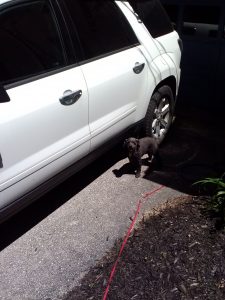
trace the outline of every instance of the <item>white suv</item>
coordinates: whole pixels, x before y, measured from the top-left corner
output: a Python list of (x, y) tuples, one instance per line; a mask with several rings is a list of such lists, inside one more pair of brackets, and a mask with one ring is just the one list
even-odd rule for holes
[(47, 190), (77, 171), (94, 157), (100, 154), (104, 146), (133, 126), (144, 123), (147, 136), (153, 134), (161, 139), (167, 131), (171, 121), (180, 78), (181, 43), (178, 35), (173, 29), (159, 2), (151, 0), (137, 4), (131, 1), (93, 0), (0, 0), (0, 180), (0, 219), (7, 217), (17, 209), (22, 208)]

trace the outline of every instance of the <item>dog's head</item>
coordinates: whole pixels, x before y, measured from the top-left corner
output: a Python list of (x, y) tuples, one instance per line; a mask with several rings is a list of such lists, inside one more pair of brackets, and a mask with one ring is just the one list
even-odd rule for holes
[(140, 146), (139, 140), (135, 138), (132, 137), (127, 139), (124, 142), (124, 147), (129, 151), (127, 152), (134, 153), (139, 150)]

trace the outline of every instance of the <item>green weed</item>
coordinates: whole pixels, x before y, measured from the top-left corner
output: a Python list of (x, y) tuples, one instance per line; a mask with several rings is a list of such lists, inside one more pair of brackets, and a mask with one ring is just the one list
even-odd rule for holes
[(220, 217), (224, 225), (225, 223), (225, 180), (224, 182), (225, 173), (219, 178), (206, 178), (195, 183), (196, 184), (200, 184), (204, 189), (204, 191), (209, 193), (210, 195), (209, 199), (207, 203), (208, 209), (215, 213), (216, 215)]

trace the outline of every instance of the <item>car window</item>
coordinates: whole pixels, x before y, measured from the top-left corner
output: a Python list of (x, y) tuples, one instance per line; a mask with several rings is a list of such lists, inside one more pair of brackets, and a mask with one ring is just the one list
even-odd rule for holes
[(167, 34), (173, 31), (173, 27), (165, 10), (161, 4), (159, 0), (148, 0), (142, 1), (130, 0), (131, 5), (132, 5), (145, 25), (152, 36), (152, 37), (156, 38), (163, 35)]
[(68, 11), (77, 30), (83, 48), (85, 59), (89, 59), (131, 46), (137, 44), (138, 40), (128, 22), (116, 4), (110, 0), (82, 0), (78, 1), (70, 0), (64, 0), (65, 4), (67, 5)]
[(185, 6), (183, 16), (182, 34), (188, 36), (200, 38), (200, 37), (207, 38), (213, 38), (217, 37), (218, 33), (220, 16), (220, 7), (213, 6), (209, 6), (187, 5), (189, 6)]
[(0, 81), (4, 83), (10, 83), (30, 76), (39, 74), (46, 71), (55, 69), (65, 65), (65, 60), (61, 42), (60, 40), (52, 13), (47, 1), (40, 1), (27, 2), (20, 4), (3, 6), (0, 12)]
[(166, 4), (163, 5), (163, 6), (165, 9), (168, 15), (169, 16), (174, 28), (177, 30), (178, 21), (179, 7), (178, 5)]

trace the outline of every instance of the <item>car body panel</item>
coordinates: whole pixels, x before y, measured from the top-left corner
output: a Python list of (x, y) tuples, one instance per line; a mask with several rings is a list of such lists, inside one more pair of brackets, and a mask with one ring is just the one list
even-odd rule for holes
[[(0, 147), (2, 156), (4, 160), (4, 168), (0, 169), (0, 191), (4, 193), (1, 197), (1, 205), (5, 205), (7, 198), (3, 191), (39, 170), (46, 167), (46, 173), (50, 175), (54, 174), (50, 165), (53, 161), (64, 156), (73, 151), (72, 163), (89, 153), (90, 147), (90, 134), (88, 122), (88, 96), (86, 84), (82, 73), (79, 66), (57, 74), (27, 83), (7, 90), (10, 97), (11, 101), (6, 103), (1, 104), (0, 117)], [(66, 90), (82, 90), (82, 96), (77, 102), (69, 106), (62, 105), (59, 100)], [(46, 178), (36, 178), (39, 183)], [(32, 189), (36, 182), (29, 187)], [(60, 168), (55, 171), (60, 171)]]
[[(145, 57), (142, 54), (136, 46), (131, 48), (95, 61), (86, 64), (81, 67), (89, 89), (89, 120), (91, 136), (91, 150), (93, 150), (105, 141), (118, 133), (135, 122), (136, 110), (138, 105), (142, 105), (144, 103), (143, 98), (146, 98), (146, 86), (148, 82), (148, 69)], [(133, 70), (137, 64), (143, 64), (144, 66), (142, 71), (137, 75)]]
[(117, 5), (118, 5), (125, 15), (127, 19), (132, 26), (133, 30), (137, 36), (138, 40), (139, 40), (141, 45), (143, 45), (148, 55), (150, 61), (160, 54), (156, 46), (154, 41), (151, 37), (150, 33), (142, 22), (138, 22), (137, 16), (134, 14), (134, 10), (133, 9), (128, 2), (126, 2), (116, 1)]
[[(14, 212), (14, 208), (22, 207), (34, 200), (41, 191), (47, 191), (48, 182), (51, 187), (78, 170), (95, 156), (97, 152), (102, 153), (103, 146), (107, 148), (111, 142), (127, 129), (140, 123), (145, 117), (149, 102), (156, 88), (169, 77), (175, 78), (177, 92), (180, 75), (180, 61), (181, 55), (178, 43), (179, 37), (175, 31), (156, 39), (153, 38), (143, 23), (138, 19), (129, 3), (125, 1), (115, 1), (132, 28), (139, 42), (135, 45), (89, 59), (77, 61), (75, 46), (73, 47), (74, 42), (80, 43), (78, 38), (64, 47), (65, 54), (74, 53), (64, 66), (53, 71), (48, 71), (37, 76), (27, 78), (4, 87), (10, 98), (9, 102), (0, 103), (0, 200), (0, 223), (4, 213)], [(70, 28), (72, 22), (56, 23), (63, 27), (59, 34), (66, 33), (72, 40), (74, 29)], [(77, 99), (72, 103), (64, 101), (69, 92), (76, 92), (80, 93)], [(8, 0), (0, 0), (0, 5), (6, 3), (21, 3), (18, 1)], [(50, 7), (54, 10), (63, 0)], [(78, 50), (82, 52), (82, 45), (78, 45)], [(60, 14), (66, 13), (61, 6)], [(140, 71), (136, 72), (138, 66), (141, 66)], [(63, 20), (63, 15), (57, 17)]]
[(0, 0), (0, 5), (1, 5), (8, 2), (13, 1), (11, 0)]

